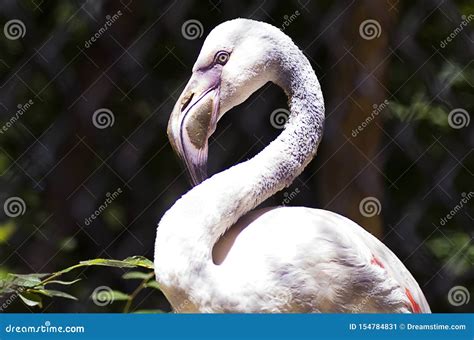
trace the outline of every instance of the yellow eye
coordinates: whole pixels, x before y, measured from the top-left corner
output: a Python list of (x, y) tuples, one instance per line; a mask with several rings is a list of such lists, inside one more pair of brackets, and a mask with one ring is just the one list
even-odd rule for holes
[(218, 64), (225, 65), (227, 62), (230, 56), (230, 55), (228, 52), (224, 51), (220, 51), (216, 54), (215, 58), (215, 62)]

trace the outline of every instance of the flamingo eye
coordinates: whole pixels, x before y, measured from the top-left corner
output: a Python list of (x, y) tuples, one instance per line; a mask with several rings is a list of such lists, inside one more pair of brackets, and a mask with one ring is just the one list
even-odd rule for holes
[(226, 64), (230, 56), (230, 54), (226, 51), (220, 51), (218, 52), (217, 52), (214, 59), (216, 64), (224, 65)]

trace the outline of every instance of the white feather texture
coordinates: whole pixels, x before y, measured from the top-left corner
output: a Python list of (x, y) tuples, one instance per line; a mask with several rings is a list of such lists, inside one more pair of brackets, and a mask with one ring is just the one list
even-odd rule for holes
[(217, 26), (207, 37), (193, 70), (197, 72), (211, 61), (216, 52), (223, 49), (231, 51), (231, 58), (222, 69), (220, 91), (220, 117), (233, 107), (243, 102), (255, 91), (269, 81), (279, 85), (288, 96), (290, 118), (280, 136), (253, 158), (215, 175), (189, 191), (168, 210), (159, 223), (155, 247), (155, 273), (164, 293), (177, 312), (329, 312), (431, 312), (419, 286), (407, 269), (387, 247), (357, 224), (337, 214), (323, 210), (298, 207), (282, 207), (252, 211), (263, 201), (289, 185), (299, 175), (314, 156), (322, 136), (324, 117), (324, 102), (319, 83), (310, 63), (289, 37), (271, 25), (247, 19), (236, 19)]

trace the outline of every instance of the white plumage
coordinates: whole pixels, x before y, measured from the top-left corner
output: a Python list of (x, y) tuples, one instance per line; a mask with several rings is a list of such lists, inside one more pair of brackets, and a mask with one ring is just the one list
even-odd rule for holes
[[(291, 184), (314, 156), (321, 138), (324, 119), (324, 102), (318, 81), (308, 60), (287, 36), (271, 25), (247, 19), (237, 19), (220, 24), (208, 35), (193, 69), (193, 75), (176, 104), (170, 119), (168, 131), (173, 147), (186, 164), (192, 181), (197, 185), (174, 204), (165, 214), (159, 224), (155, 248), (155, 273), (164, 293), (177, 312), (391, 312), (430, 312), (426, 299), (414, 278), (390, 250), (356, 223), (329, 211), (299, 207), (282, 207), (254, 210), (261, 202)], [(268, 81), (278, 84), (288, 96), (291, 116), (280, 136), (252, 159), (219, 173), (204, 181), (208, 139), (223, 114), (246, 99)]]

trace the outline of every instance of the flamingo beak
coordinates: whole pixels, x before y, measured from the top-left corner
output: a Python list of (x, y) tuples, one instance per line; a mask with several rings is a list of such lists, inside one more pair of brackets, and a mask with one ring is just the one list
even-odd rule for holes
[(220, 72), (214, 69), (202, 70), (195, 71), (186, 86), (175, 105), (170, 117), (167, 133), (171, 144), (174, 150), (183, 162), (187, 171), (191, 183), (194, 187), (199, 184), (207, 178), (208, 139), (215, 130), (219, 111)]

